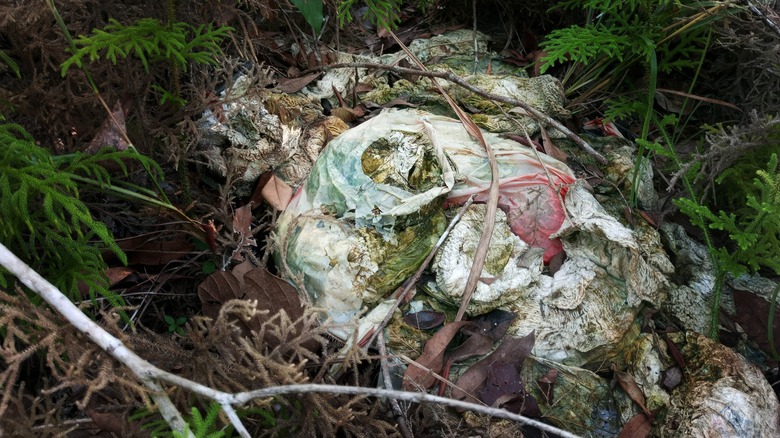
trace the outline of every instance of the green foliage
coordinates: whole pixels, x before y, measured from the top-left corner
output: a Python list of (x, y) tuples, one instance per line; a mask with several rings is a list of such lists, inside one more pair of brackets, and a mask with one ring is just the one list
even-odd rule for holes
[(205, 416), (202, 416), (199, 410), (195, 407), (191, 407), (191, 416), (187, 420), (187, 427), (183, 433), (173, 431), (173, 437), (178, 438), (183, 438), (189, 436), (190, 431), (197, 438), (220, 438), (225, 436), (225, 431), (216, 429), (216, 421), (221, 408), (218, 403), (214, 402), (210, 404)]
[[(232, 426), (223, 427), (218, 429), (217, 421), (220, 410), (220, 405), (213, 401), (209, 406), (204, 417), (196, 406), (191, 408), (191, 415), (186, 418), (187, 424), (184, 432), (171, 431), (169, 425), (161, 418), (145, 423), (143, 427), (146, 430), (154, 437), (171, 437), (175, 438), (186, 437), (191, 433), (197, 438), (219, 438), (231, 436), (233, 430)], [(133, 421), (141, 420), (155, 414), (146, 409), (141, 409), (129, 418)]]
[(308, 23), (314, 30), (316, 34), (320, 34), (324, 20), (322, 0), (292, 0), (293, 5), (299, 10)]
[(211, 25), (207, 27), (203, 25), (197, 27), (181, 22), (163, 24), (154, 19), (144, 18), (129, 26), (124, 26), (112, 18), (106, 28), (93, 30), (93, 34), (89, 36), (80, 35), (74, 42), (77, 48), (74, 54), (61, 65), (61, 72), (63, 77), (72, 65), (83, 67), (82, 62), (86, 56), (90, 62), (99, 59), (102, 55), (116, 65), (117, 56), (124, 58), (133, 55), (140, 60), (147, 72), (149, 71), (149, 63), (164, 60), (172, 62), (185, 71), (190, 63), (217, 65), (216, 55), (220, 52), (220, 43), (233, 28), (224, 26), (214, 29)]
[(676, 203), (682, 212), (689, 216), (695, 225), (725, 232), (732, 242), (731, 249), (719, 248), (715, 254), (721, 266), (734, 275), (741, 275), (748, 270), (757, 271), (763, 267), (770, 269), (780, 276), (780, 171), (778, 171), (778, 155), (773, 153), (766, 170), (756, 170), (756, 177), (753, 182), (754, 190), (746, 193), (746, 208), (731, 213), (721, 210), (716, 214), (708, 207), (688, 198), (677, 199)]
[[(652, 81), (657, 72), (667, 73), (695, 67), (706, 46), (710, 24), (724, 17), (730, 9), (731, 4), (714, 1), (684, 0), (634, 0), (626, 1), (600, 0), (570, 0), (557, 5), (567, 9), (582, 9), (590, 17), (584, 25), (553, 31), (541, 45), (547, 54), (540, 71), (544, 72), (554, 65), (570, 61), (581, 64), (577, 70), (575, 83), (570, 85), (573, 89), (587, 83), (599, 83), (608, 90), (615, 91), (612, 85), (624, 79), (629, 69), (638, 64), (644, 68), (647, 81)], [(589, 64), (594, 67), (586, 69)]]
[[(399, 20), (399, 15), (402, 0), (365, 0), (364, 2), (367, 8), (367, 16), (375, 25), (392, 29), (396, 27)], [(351, 9), (358, 3), (358, 0), (343, 0), (338, 5), (337, 12), (340, 26), (353, 20), (351, 13)]]
[(180, 335), (180, 336), (184, 336), (184, 332), (183, 327), (187, 320), (187, 316), (181, 316), (177, 318), (173, 318), (173, 317), (169, 315), (165, 315), (164, 320), (168, 325), (168, 333), (176, 333)]
[(541, 69), (542, 73), (555, 64), (571, 61), (587, 64), (600, 56), (616, 59), (622, 61), (625, 54), (629, 53), (631, 46), (631, 41), (628, 36), (617, 34), (611, 29), (603, 25), (596, 25), (587, 27), (573, 26), (567, 28), (557, 29), (549, 33), (546, 41), (542, 43), (548, 54), (545, 58), (545, 62)]
[[(367, 8), (366, 17), (374, 24), (380, 27), (384, 27), (392, 30), (396, 28), (400, 18), (399, 13), (403, 0), (365, 0), (359, 3), (364, 3)], [(357, 0), (339, 0), (337, 8), (337, 13), (340, 27), (353, 20), (351, 13), (352, 8), (360, 2)], [(417, 0), (417, 8), (424, 12), (431, 3), (431, 0)]]
[[(0, 241), (75, 301), (81, 299), (79, 285), (88, 288), (91, 299), (98, 295), (107, 298), (113, 306), (123, 305), (121, 298), (108, 290), (108, 280), (104, 273), (106, 268), (101, 251), (105, 248), (116, 254), (122, 262), (126, 263), (125, 256), (104, 224), (93, 219), (87, 207), (79, 198), (79, 188), (86, 181), (96, 187), (111, 187), (111, 178), (101, 163), (114, 162), (126, 172), (124, 159), (140, 160), (152, 168), (160, 170), (151, 159), (142, 156), (133, 149), (122, 152), (105, 149), (94, 155), (82, 154), (54, 157), (46, 150), (36, 145), (33, 138), (20, 125), (0, 123), (0, 208), (4, 217), (0, 224)], [(5, 271), (0, 268), (0, 287), (9, 287), (10, 283)]]
[(20, 70), (17, 63), (10, 57), (4, 51), (0, 50), (0, 62), (4, 63), (13, 73), (17, 78), (21, 78)]

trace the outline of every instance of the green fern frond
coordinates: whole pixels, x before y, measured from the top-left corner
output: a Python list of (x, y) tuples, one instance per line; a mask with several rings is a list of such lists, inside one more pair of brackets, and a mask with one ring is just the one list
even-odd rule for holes
[[(7, 246), (74, 300), (82, 300), (81, 289), (87, 289), (91, 299), (101, 296), (107, 299), (112, 306), (118, 307), (124, 305), (122, 298), (110, 291), (105, 271), (107, 267), (102, 257), (102, 249), (109, 249), (125, 264), (128, 259), (116, 243), (106, 225), (94, 219), (86, 205), (79, 200), (79, 188), (86, 183), (103, 190), (118, 190), (104, 166), (106, 162), (116, 163), (127, 175), (125, 160), (140, 161), (155, 179), (163, 174), (158, 164), (149, 158), (140, 155), (133, 147), (124, 152), (106, 148), (93, 155), (77, 154), (53, 157), (47, 150), (36, 145), (31, 135), (18, 124), (0, 124), (0, 206), (3, 216), (0, 226), (0, 242)], [(7, 286), (6, 273), (0, 268), (0, 284)]]
[(190, 62), (217, 65), (216, 55), (220, 50), (220, 43), (234, 29), (226, 26), (215, 28), (211, 25), (194, 27), (186, 23), (179, 22), (168, 24), (164, 24), (153, 18), (145, 18), (139, 20), (132, 25), (126, 26), (113, 19), (102, 29), (95, 29), (90, 36), (81, 35), (74, 41), (76, 48), (75, 53), (62, 64), (60, 73), (64, 76), (71, 66), (83, 67), (83, 61), (85, 57), (91, 62), (103, 57), (116, 64), (118, 58), (134, 56), (140, 61), (148, 73), (150, 63), (165, 60), (172, 62), (186, 71)]
[(585, 27), (573, 26), (567, 28), (555, 30), (548, 35), (548, 40), (540, 44), (546, 53), (545, 61), (541, 68), (542, 73), (556, 64), (571, 61), (587, 64), (601, 55), (622, 62), (624, 54), (630, 53), (631, 41), (626, 35), (621, 35), (615, 28), (602, 25), (590, 25)]

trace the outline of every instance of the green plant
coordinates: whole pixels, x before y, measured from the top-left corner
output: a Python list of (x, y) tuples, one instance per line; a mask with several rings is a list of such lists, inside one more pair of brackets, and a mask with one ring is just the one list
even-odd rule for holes
[[(190, 409), (191, 414), (185, 418), (187, 424), (185, 430), (181, 432), (170, 430), (170, 426), (161, 418), (150, 421), (144, 424), (143, 428), (148, 431), (155, 437), (167, 437), (180, 438), (187, 437), (191, 434), (198, 438), (217, 438), (228, 437), (232, 435), (233, 426), (229, 426), (218, 428), (217, 420), (218, 420), (221, 407), (217, 402), (211, 402), (204, 416), (196, 406)], [(129, 420), (141, 420), (155, 414), (144, 407), (131, 416)]]
[[(747, 192), (745, 207), (734, 212), (719, 211), (715, 214), (709, 207), (689, 198), (682, 198), (675, 201), (677, 205), (683, 213), (689, 216), (695, 225), (725, 232), (730, 240), (731, 245), (717, 249), (714, 253), (719, 265), (725, 270), (736, 276), (743, 274), (749, 270), (754, 272), (766, 267), (780, 276), (780, 172), (777, 154), (772, 154), (766, 170), (759, 169), (753, 182), (754, 190)], [(728, 174), (724, 173), (719, 177), (720, 181)]]
[[(557, 64), (571, 61), (573, 65), (564, 78), (568, 94), (580, 89), (581, 99), (603, 90), (618, 94), (620, 84), (626, 85), (632, 95), (630, 99), (638, 104), (623, 108), (622, 117), (634, 112), (642, 121), (641, 140), (648, 140), (659, 72), (666, 73), (701, 67), (704, 55), (709, 45), (711, 32), (709, 26), (714, 22), (726, 16), (732, 5), (728, 2), (689, 0), (631, 0), (627, 1), (603, 0), (568, 0), (558, 5), (566, 9), (581, 8), (589, 15), (585, 26), (575, 26), (551, 32), (541, 46), (546, 52), (542, 72)], [(635, 182), (645, 153), (641, 143), (634, 175)], [(641, 69), (640, 75), (630, 71), (637, 67)], [(631, 77), (640, 77), (640, 82), (632, 82)], [(632, 203), (636, 200), (632, 192)], [(614, 107), (612, 117), (616, 116)]]
[[(374, 25), (391, 29), (395, 29), (400, 19), (399, 13), (403, 0), (363, 0), (366, 7), (366, 18), (370, 20)], [(337, 13), (340, 27), (353, 20), (351, 12), (352, 8), (358, 3), (358, 0), (341, 0), (337, 6)], [(417, 8), (424, 12), (431, 5), (431, 0), (417, 0)]]
[(168, 25), (151, 18), (144, 18), (129, 26), (125, 26), (110, 18), (110, 24), (101, 29), (95, 29), (90, 36), (81, 35), (73, 41), (78, 48), (73, 55), (62, 64), (61, 71), (63, 77), (72, 65), (82, 67), (82, 59), (87, 56), (90, 62), (101, 58), (101, 54), (116, 65), (117, 57), (126, 58), (132, 54), (140, 60), (147, 72), (149, 71), (149, 62), (164, 60), (173, 61), (183, 70), (187, 69), (189, 62), (217, 65), (216, 55), (220, 50), (219, 44), (233, 28), (224, 26), (214, 29), (211, 25), (195, 27), (183, 22), (172, 23)]
[[(105, 248), (116, 254), (122, 262), (126, 264), (126, 257), (104, 224), (93, 219), (87, 207), (79, 198), (81, 189), (87, 184), (108, 192), (114, 185), (102, 163), (109, 162), (116, 163), (126, 174), (126, 167), (123, 160), (131, 159), (140, 162), (157, 172), (162, 172), (154, 161), (139, 154), (132, 148), (122, 152), (105, 149), (95, 154), (74, 154), (66, 156), (52, 156), (49, 151), (36, 145), (34, 139), (19, 124), (0, 124), (0, 208), (4, 214), (0, 225), (0, 242), (9, 247), (24, 260), (74, 300), (81, 300), (80, 286), (88, 290), (90, 297), (104, 296), (114, 307), (124, 305), (122, 298), (108, 290), (108, 280), (104, 273), (106, 268), (101, 252)], [(8, 288), (11, 282), (0, 268), (0, 287)]]
[(176, 333), (183, 337), (184, 333), (183, 327), (187, 320), (187, 316), (181, 316), (177, 318), (173, 318), (173, 317), (169, 315), (165, 315), (164, 320), (168, 325), (168, 333)]
[[(81, 35), (76, 39), (71, 40), (70, 51), (74, 54), (61, 65), (61, 74), (64, 76), (72, 65), (84, 69), (83, 61), (85, 57), (91, 62), (104, 57), (116, 65), (117, 58), (136, 57), (142, 64), (146, 72), (150, 72), (150, 62), (169, 61), (175, 73), (187, 70), (189, 63), (217, 65), (217, 55), (220, 51), (220, 43), (234, 28), (226, 26), (216, 28), (202, 25), (197, 27), (182, 22), (160, 23), (157, 19), (143, 18), (128, 27), (111, 18), (110, 23), (102, 29), (95, 29), (90, 36)], [(161, 93), (161, 105), (168, 101), (182, 106), (184, 102), (178, 95), (178, 88), (172, 93), (156, 84), (157, 91)], [(179, 79), (174, 75), (174, 81)]]
[(291, 0), (293, 4), (301, 13), (316, 34), (319, 34), (322, 28), (324, 21), (323, 8), (323, 4), (322, 0)]
[[(660, 116), (653, 110), (651, 119), (658, 132), (658, 141), (637, 140), (640, 146), (651, 153), (664, 157), (672, 162), (674, 167), (682, 170), (678, 173), (686, 195), (674, 201), (679, 209), (690, 218), (691, 222), (700, 229), (713, 263), (715, 278), (711, 316), (710, 336), (714, 337), (717, 333), (721, 291), (727, 275), (739, 276), (749, 271), (755, 272), (764, 267), (780, 275), (780, 168), (777, 154), (772, 154), (765, 169), (751, 170), (755, 175), (751, 187), (742, 189), (742, 195), (745, 200), (742, 207), (730, 212), (720, 210), (716, 213), (702, 202), (694, 183), (702, 167), (702, 161), (696, 161), (688, 165), (684, 164), (674, 148), (681, 123), (675, 115)], [(716, 180), (720, 184), (739, 170), (736, 164), (719, 174)], [(721, 246), (716, 245), (711, 235), (715, 231), (724, 233), (730, 240)], [(773, 136), (766, 134), (764, 141), (773, 141)], [(737, 141), (751, 141), (746, 138), (738, 138)]]

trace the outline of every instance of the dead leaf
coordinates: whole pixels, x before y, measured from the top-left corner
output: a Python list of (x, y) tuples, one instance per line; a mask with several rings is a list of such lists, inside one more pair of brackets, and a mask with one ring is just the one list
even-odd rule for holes
[(637, 404), (648, 417), (652, 418), (652, 414), (645, 405), (645, 396), (642, 390), (638, 385), (631, 374), (624, 372), (618, 371), (616, 366), (614, 363), (611, 368), (613, 369), (615, 379), (623, 390), (629, 397), (633, 401)]
[[(233, 232), (239, 234), (241, 237), (241, 247), (257, 246), (257, 244), (251, 230), (251, 224), (253, 219), (254, 219), (251, 208), (251, 203), (249, 203), (235, 210), (233, 217)], [(238, 251), (234, 257), (239, 255)]]
[(255, 269), (254, 265), (248, 260), (246, 260), (233, 267), (231, 273), (236, 277), (239, 282), (241, 288), (243, 289), (244, 285), (244, 275), (254, 269)]
[(639, 413), (626, 422), (618, 436), (618, 438), (644, 438), (650, 436), (651, 428), (651, 420), (644, 413)]
[(317, 78), (320, 74), (319, 72), (315, 72), (304, 76), (292, 78), (283, 79), (279, 79), (277, 82), (276, 88), (284, 93), (295, 93), (299, 91), (303, 88), (307, 86)]
[[(520, 375), (516, 367), (513, 365), (501, 362), (494, 362), (488, 366), (486, 382), (484, 388), (479, 391), (480, 399), (488, 406), (498, 407), (495, 403), (501, 398), (505, 396), (523, 396), (524, 392), (524, 385), (522, 384)], [(503, 400), (509, 402), (512, 398)]]
[(155, 266), (164, 265), (172, 261), (177, 260), (194, 251), (196, 247), (188, 241), (188, 236), (182, 233), (179, 233), (166, 240), (162, 240), (158, 234), (145, 234), (117, 240), (117, 245), (127, 254), (128, 265), (133, 265), (140, 264), (150, 266)]
[(119, 151), (123, 151), (127, 149), (129, 145), (126, 139), (126, 111), (129, 111), (131, 103), (127, 99), (125, 106), (121, 101), (117, 101), (111, 109), (111, 114), (107, 115), (96, 134), (84, 150), (87, 153), (94, 154), (104, 147), (109, 146), (114, 148)]
[(263, 187), (261, 191), (262, 198), (272, 206), (278, 210), (283, 211), (288, 206), (293, 194), (293, 188), (280, 179), (274, 174), (272, 173)]
[(468, 333), (469, 337), (460, 345), (456, 348), (446, 353), (445, 358), (450, 363), (461, 361), (473, 357), (482, 356), (490, 352), (492, 348), (493, 340), (472, 324), (468, 324), (462, 330)]
[(517, 315), (515, 313), (499, 309), (496, 309), (492, 311), (475, 317), (470, 321), (473, 323), (487, 336), (494, 341), (501, 339), (505, 334), (511, 324), (516, 318)]
[(666, 389), (670, 391), (677, 387), (681, 383), (683, 375), (682, 370), (678, 367), (670, 367), (663, 372), (662, 382), (662, 386)]
[(440, 374), (444, 364), (444, 352), (452, 339), (464, 325), (469, 324), (468, 320), (444, 325), (443, 327), (426, 342), (422, 355), (413, 363), (409, 365), (404, 375), (403, 384), (404, 390), (411, 391), (419, 388), (428, 389), (436, 380), (430, 372)]
[(403, 319), (405, 323), (419, 330), (427, 330), (435, 328), (444, 323), (445, 319), (445, 316), (443, 312), (429, 311), (421, 311), (414, 313), (409, 313), (404, 315)]
[(137, 272), (135, 269), (122, 267), (111, 267), (106, 270), (106, 274), (109, 280), (109, 287), (113, 286), (130, 276)]
[(466, 400), (472, 402), (480, 402), (476, 396), (478, 390), (483, 387), (487, 378), (489, 366), (495, 362), (502, 362), (511, 364), (519, 369), (521, 365), (530, 353), (533, 347), (535, 338), (533, 332), (522, 338), (517, 338), (511, 337), (507, 338), (489, 355), (472, 366), (461, 375), (452, 391), (452, 398), (460, 400)]
[(538, 385), (545, 402), (548, 406), (552, 406), (554, 402), (554, 388), (558, 375), (558, 371), (552, 367), (544, 376), (537, 380)]
[(340, 119), (346, 123), (352, 123), (356, 121), (360, 116), (353, 110), (349, 108), (343, 107), (336, 107), (331, 110), (331, 115)]
[(244, 295), (241, 290), (240, 284), (237, 278), (231, 273), (220, 271), (216, 271), (203, 280), (198, 287), (198, 295), (201, 301), (203, 314), (208, 317), (214, 319), (218, 316), (222, 304), (233, 299), (243, 299)]
[(266, 268), (258, 267), (246, 273), (243, 277), (245, 285), (244, 292), (245, 299), (258, 300), (257, 308), (260, 310), (269, 310), (271, 315), (274, 315), (282, 309), (293, 321), (303, 316), (303, 304), (298, 293), (294, 287), (286, 281), (272, 274)]
[(564, 163), (567, 163), (568, 155), (563, 151), (556, 146), (551, 139), (548, 134), (546, 129), (542, 125), (541, 129), (542, 141), (543, 148), (545, 153), (550, 156)]

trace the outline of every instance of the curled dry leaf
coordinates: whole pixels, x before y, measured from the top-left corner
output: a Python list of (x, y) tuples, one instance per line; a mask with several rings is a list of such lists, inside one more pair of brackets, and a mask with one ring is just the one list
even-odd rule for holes
[(549, 406), (552, 406), (555, 401), (554, 394), (554, 390), (555, 382), (558, 376), (558, 371), (552, 367), (544, 376), (537, 380), (540, 391), (544, 398), (545, 403)]
[(435, 328), (444, 323), (445, 319), (445, 315), (443, 312), (429, 311), (419, 311), (421, 312), (411, 313), (404, 315), (403, 319), (405, 323), (419, 330), (427, 330)]
[(466, 321), (452, 323), (447, 324), (443, 327), (430, 339), (426, 343), (422, 354), (415, 363), (409, 364), (404, 375), (403, 386), (404, 390), (411, 391), (420, 388), (427, 389), (437, 380), (431, 373), (435, 373), (440, 374), (444, 364), (444, 352), (452, 339), (464, 325), (470, 323)]
[(623, 427), (617, 438), (644, 438), (650, 436), (651, 428), (651, 419), (647, 417), (644, 413), (639, 413), (630, 419)]
[(315, 72), (304, 76), (294, 78), (282, 79), (278, 80), (276, 88), (284, 93), (289, 93), (287, 94), (295, 93), (307, 86), (316, 79), (320, 74), (319, 72)]
[(533, 332), (522, 338), (515, 338), (511, 337), (507, 338), (488, 356), (475, 364), (463, 373), (458, 380), (455, 387), (452, 392), (452, 398), (460, 400), (464, 400), (472, 402), (479, 402), (477, 395), (479, 390), (484, 386), (488, 376), (488, 369), (490, 365), (496, 362), (501, 362), (513, 365), (519, 370), (522, 364), (531, 352), (535, 339)]
[(282, 210), (286, 209), (293, 195), (293, 188), (277, 177), (275, 174), (271, 173), (264, 185), (261, 191), (262, 198), (272, 206), (278, 210)]
[(612, 368), (615, 379), (623, 390), (629, 397), (633, 401), (637, 404), (648, 417), (652, 418), (652, 414), (645, 405), (645, 396), (642, 390), (636, 382), (634, 378), (629, 373), (618, 371), (616, 365), (613, 363)]

